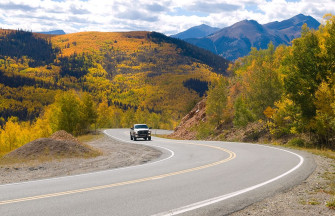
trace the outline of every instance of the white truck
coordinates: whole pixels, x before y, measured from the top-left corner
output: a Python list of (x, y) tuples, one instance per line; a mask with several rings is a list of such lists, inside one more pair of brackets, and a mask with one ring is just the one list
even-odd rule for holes
[(142, 139), (151, 141), (151, 131), (149, 127), (145, 124), (133, 124), (135, 125), (131, 128), (130, 129), (130, 139), (135, 141), (139, 138), (144, 138)]

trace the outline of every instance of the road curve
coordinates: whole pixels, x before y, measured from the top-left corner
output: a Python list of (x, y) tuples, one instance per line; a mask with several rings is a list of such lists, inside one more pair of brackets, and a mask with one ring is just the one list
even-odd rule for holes
[(0, 185), (0, 215), (125, 215), (224, 215), (233, 212), (280, 191), (285, 190), (301, 182), (309, 176), (316, 167), (312, 156), (306, 153), (260, 145), (240, 143), (206, 141), (188, 141), (170, 140), (154, 137), (152, 141), (130, 141), (128, 129), (111, 129), (104, 132), (108, 135), (119, 140), (133, 143), (149, 145), (159, 149), (163, 152), (162, 156), (155, 161), (142, 165), (78, 175), (12, 184)]

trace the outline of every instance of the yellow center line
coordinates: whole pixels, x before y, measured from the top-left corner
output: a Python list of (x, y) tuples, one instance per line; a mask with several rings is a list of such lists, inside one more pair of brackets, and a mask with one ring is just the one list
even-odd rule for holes
[(212, 163), (200, 166), (179, 171), (164, 174), (160, 175), (133, 180), (110, 184), (92, 187), (73, 190), (66, 191), (62, 192), (52, 193), (41, 195), (27, 197), (15, 199), (0, 201), (0, 205), (4, 205), (8, 204), (28, 201), (48, 198), (61, 196), (79, 193), (87, 192), (91, 191), (104, 189), (121, 186), (144, 182), (149, 181), (159, 180), (160, 179), (177, 175), (188, 173), (212, 167), (229, 161), (235, 158), (236, 154), (233, 152), (229, 150), (219, 147), (210, 145), (202, 144), (189, 143), (189, 145), (194, 145), (212, 148), (217, 149), (221, 151), (223, 151), (229, 154), (229, 157), (223, 160), (222, 160)]

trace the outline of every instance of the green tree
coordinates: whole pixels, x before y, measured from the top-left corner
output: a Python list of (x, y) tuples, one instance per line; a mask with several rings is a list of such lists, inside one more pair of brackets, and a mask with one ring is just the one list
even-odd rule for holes
[(235, 111), (234, 120), (233, 119), (234, 126), (241, 127), (245, 126), (250, 122), (251, 122), (255, 121), (256, 117), (255, 116), (248, 108), (243, 99), (240, 95), (236, 100), (234, 106)]
[(58, 117), (59, 119), (58, 124), (58, 129), (60, 130), (64, 130), (75, 135), (77, 135), (80, 133), (81, 127), (80, 125), (81, 121), (80, 105), (80, 101), (78, 97), (75, 93), (71, 91), (72, 92), (67, 92), (63, 93), (63, 95), (58, 98), (56, 102), (59, 106), (60, 108), (60, 112)]
[(305, 24), (302, 29), (302, 37), (294, 40), (292, 48), (290, 53), (285, 60), (285, 71), (286, 75), (285, 82), (285, 89), (290, 99), (292, 99), (300, 108), (302, 112), (302, 117), (306, 120), (310, 120), (315, 116), (316, 112), (316, 108), (313, 102), (315, 92), (322, 81), (326, 78), (326, 74), (322, 64), (321, 51), (319, 44), (319, 39), (317, 35), (314, 31), (309, 30)]
[[(325, 47), (325, 52), (326, 50), (324, 57), (325, 58), (327, 74), (330, 76), (334, 76), (335, 70), (335, 16), (331, 15), (333, 14), (328, 14), (324, 16), (329, 18), (328, 19), (324, 28), (326, 34), (325, 39), (324, 45)], [(323, 29), (319, 30), (322, 31), (322, 30)]]
[(227, 104), (228, 88), (228, 84), (229, 84), (226, 78), (222, 77), (217, 82), (211, 85), (208, 91), (208, 95), (206, 103), (206, 113), (210, 122), (216, 125), (220, 125), (224, 119), (225, 109)]
[(91, 95), (87, 93), (84, 93), (82, 100), (82, 104), (81, 108), (82, 112), (82, 118), (81, 116), (82, 121), (82, 125), (81, 123), (82, 128), (87, 129), (89, 129), (90, 125), (94, 123), (96, 123), (98, 115), (97, 112), (94, 101), (93, 100)]
[(335, 88), (331, 89), (328, 83), (322, 82), (315, 94), (316, 99), (315, 100), (315, 106), (317, 107), (315, 119), (316, 123), (316, 132), (318, 139), (318, 144), (323, 144), (330, 148), (335, 149), (334, 143), (335, 144), (334, 137), (335, 139), (335, 91), (334, 93)]
[(250, 66), (246, 69), (249, 71), (245, 74), (245, 79), (247, 87), (245, 92), (245, 96), (249, 106), (252, 111), (256, 117), (260, 119), (265, 117), (264, 116), (263, 112), (268, 106), (272, 107), (275, 101), (279, 100), (282, 94), (282, 83), (279, 76), (279, 66), (276, 62), (276, 59), (274, 46), (271, 42), (266, 50), (253, 50), (250, 54), (249, 58), (253, 59)]

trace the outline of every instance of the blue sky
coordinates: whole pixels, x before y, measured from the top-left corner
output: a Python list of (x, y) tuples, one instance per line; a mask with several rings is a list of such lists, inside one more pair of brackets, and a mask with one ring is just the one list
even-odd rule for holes
[(290, 18), (300, 13), (312, 16), (321, 22), (324, 14), (330, 13), (335, 14), (335, 0), (277, 0), (143, 0), (139, 1), (117, 0), (7, 0), (0, 0), (0, 27), (6, 29), (20, 29), (36, 31), (45, 31), (61, 29), (68, 33), (84, 31), (136, 31), (141, 30), (162, 32), (168, 35), (178, 33), (196, 25), (205, 24), (215, 27), (223, 28), (245, 19), (252, 19), (257, 21), (262, 24), (274, 21), (279, 21)]

